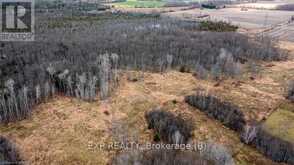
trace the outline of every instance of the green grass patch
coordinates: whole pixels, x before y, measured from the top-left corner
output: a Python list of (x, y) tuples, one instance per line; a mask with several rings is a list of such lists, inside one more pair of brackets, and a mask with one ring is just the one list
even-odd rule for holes
[(275, 112), (268, 118), (264, 124), (264, 128), (271, 134), (284, 140), (290, 142), (294, 142), (294, 105), (292, 104), (284, 104)]
[(149, 1), (151, 0), (147, 1), (133, 0), (128, 0), (124, 2), (120, 2), (113, 4), (118, 7), (135, 8), (156, 8), (163, 7), (166, 3), (162, 1)]

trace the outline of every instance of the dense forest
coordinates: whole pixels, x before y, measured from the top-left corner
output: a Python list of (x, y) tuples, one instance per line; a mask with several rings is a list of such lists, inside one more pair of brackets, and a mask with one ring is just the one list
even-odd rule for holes
[(222, 76), (229, 76), (233, 77), (239, 75), (242, 71), (241, 65), (251, 60), (281, 60), (286, 58), (286, 53), (277, 48), (271, 40), (264, 38), (250, 38), (244, 35), (232, 32), (226, 32), (220, 33), (208, 31), (200, 31), (201, 27), (198, 23), (169, 19), (162, 19), (155, 16), (130, 16), (126, 14), (127, 19), (121, 19), (122, 16), (112, 16), (116, 19), (94, 20), (88, 17), (75, 18), (82, 20), (76, 21), (65, 16), (57, 16), (51, 19), (44, 16), (39, 16), (36, 32), (36, 42), (28, 43), (1, 43), (1, 74), (0, 86), (1, 90), (1, 105), (0, 118), (1, 122), (7, 122), (24, 118), (29, 114), (32, 106), (48, 99), (56, 93), (62, 93), (69, 96), (73, 96), (90, 101), (94, 100), (98, 90), (101, 98), (105, 99), (118, 83), (120, 69), (126, 69), (159, 72), (163, 72), (168, 69), (178, 69), (189, 68), (192, 72), (197, 72), (203, 77), (210, 75), (216, 79)]

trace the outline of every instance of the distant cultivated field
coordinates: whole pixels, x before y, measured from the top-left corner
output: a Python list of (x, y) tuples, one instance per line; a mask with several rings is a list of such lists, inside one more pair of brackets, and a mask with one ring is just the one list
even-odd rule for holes
[(235, 6), (240, 7), (254, 8), (258, 9), (276, 9), (278, 6), (283, 5), (290, 4), (294, 4), (294, 1), (292, 0), (285, 0), (281, 1), (275, 0), (277, 1), (260, 1), (256, 3), (254, 3), (240, 4)]
[(151, 1), (153, 0), (148, 1), (132, 0), (128, 0), (124, 2), (114, 3), (115, 6), (119, 7), (136, 8), (154, 8), (163, 7), (165, 3), (166, 2), (158, 1)]
[(226, 8), (217, 10), (213, 10), (203, 9), (205, 10), (195, 9), (191, 10), (168, 13), (166, 15), (174, 17), (182, 17), (194, 19), (197, 19), (198, 16), (204, 15), (208, 15), (208, 19), (220, 21), (226, 21), (239, 26), (246, 29), (267, 28), (288, 21), (294, 14), (294, 12), (285, 11), (267, 10), (262, 10), (250, 9), (247, 11), (243, 11), (242, 12), (240, 8)]

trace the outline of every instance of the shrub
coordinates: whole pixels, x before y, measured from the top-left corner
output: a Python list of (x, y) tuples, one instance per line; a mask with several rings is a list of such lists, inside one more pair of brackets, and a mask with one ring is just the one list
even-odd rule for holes
[(246, 144), (250, 144), (254, 142), (255, 141), (260, 129), (260, 124), (255, 121), (250, 121), (252, 122), (247, 122), (247, 124), (245, 125), (240, 137), (242, 142), (244, 142)]
[(198, 64), (196, 64), (195, 71), (195, 73), (193, 75), (198, 78), (201, 79), (206, 79), (208, 77), (209, 71), (205, 69), (202, 65)]
[(120, 154), (113, 159), (111, 164), (114, 165), (211, 165), (215, 164), (213, 162), (203, 158), (197, 152), (189, 151), (174, 150), (162, 149), (158, 149), (160, 150), (155, 150), (139, 151), (133, 150), (126, 152), (124, 152)]
[(229, 102), (223, 101), (218, 98), (207, 93), (201, 92), (199, 92), (194, 95), (187, 96), (185, 97), (185, 101), (192, 106), (193, 106), (208, 114), (210, 116), (220, 121), (225, 125), (232, 129), (240, 132), (242, 131), (245, 124), (244, 114), (239, 109), (237, 106)]
[(189, 67), (185, 66), (181, 66), (179, 70), (180, 72), (185, 73), (190, 73), (191, 72)]
[(201, 155), (202, 157), (207, 159), (213, 161), (215, 165), (233, 165), (235, 164), (233, 159), (232, 156), (227, 148), (222, 145), (214, 143), (208, 142), (210, 143), (207, 143), (205, 148), (201, 153)]
[(275, 9), (280, 10), (293, 11), (294, 11), (294, 4), (284, 4), (286, 5), (281, 5), (277, 6), (277, 8)]
[(154, 130), (156, 135), (160, 136), (159, 140), (160, 139), (161, 139), (171, 144), (184, 144), (188, 142), (188, 140), (193, 136), (192, 132), (194, 129), (194, 123), (191, 119), (185, 120), (178, 116), (173, 115), (172, 113), (161, 110), (154, 110), (145, 114), (145, 118), (146, 118), (148, 124), (148, 128)]
[(162, 139), (160, 139), (160, 136), (157, 132), (154, 136), (154, 142), (158, 142)]
[(216, 63), (212, 66), (211, 71), (211, 73), (214, 79), (219, 79), (222, 75), (230, 77), (235, 77), (241, 74), (241, 64), (237, 61), (235, 61), (231, 53), (226, 50), (222, 48), (221, 50), (220, 48), (220, 54), (216, 60)]
[(1, 136), (0, 137), (0, 164), (16, 164), (14, 165), (22, 164), (21, 161), (22, 161), (20, 156), (14, 145), (5, 138)]
[(288, 86), (287, 93), (287, 94), (286, 98), (293, 102), (294, 102), (294, 80), (291, 80)]
[(200, 30), (207, 31), (221, 32), (225, 32), (236, 31), (238, 28), (238, 26), (231, 25), (230, 23), (225, 22), (221, 21), (217, 22), (213, 21), (201, 21), (200, 24)]
[(228, 149), (224, 146), (216, 143), (208, 142), (203, 149), (199, 151), (187, 150), (170, 149), (138, 150), (127, 150), (118, 154), (112, 159), (110, 164), (115, 165), (173, 165), (233, 165), (235, 164), (231, 154)]

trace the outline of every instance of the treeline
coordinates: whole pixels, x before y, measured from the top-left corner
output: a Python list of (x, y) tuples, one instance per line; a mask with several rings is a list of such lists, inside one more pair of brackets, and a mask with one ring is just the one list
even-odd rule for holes
[(251, 145), (255, 147), (259, 150), (265, 155), (269, 157), (273, 160), (279, 162), (284, 162), (290, 164), (294, 162), (293, 155), (294, 155), (293, 144), (269, 133), (263, 121), (254, 121), (254, 119), (250, 121), (246, 120), (244, 115), (240, 109), (235, 105), (229, 102), (223, 101), (212, 95), (208, 93), (200, 91), (202, 92), (198, 92), (194, 95), (187, 96), (185, 99), (186, 102), (191, 105), (206, 113), (210, 116), (222, 122), (226, 126), (236, 131), (240, 134), (240, 138), (243, 143)]
[(192, 106), (193, 106), (206, 113), (207, 113), (207, 115), (212, 117), (220, 121), (226, 126), (241, 133), (246, 123), (244, 114), (240, 110), (237, 106), (229, 102), (221, 100), (221, 99), (214, 96), (208, 93), (200, 91), (201, 92), (198, 92), (194, 95), (187, 96), (185, 97), (185, 101)]
[[(2, 77), (0, 104), (0, 122), (5, 123), (26, 118), (30, 113), (33, 106), (39, 103), (47, 101), (50, 98), (57, 93), (63, 94), (67, 96), (73, 96), (86, 101), (94, 101), (99, 89), (99, 95), (101, 99), (106, 99), (109, 95), (111, 91), (118, 83), (118, 54), (112, 54), (92, 55), (91, 59), (82, 59), (85, 57), (79, 59), (69, 58), (65, 60), (61, 58), (68, 58), (63, 56), (58, 52), (54, 52), (48, 64), (45, 59), (43, 59), (38, 56), (33, 57), (29, 56), (21, 56), (30, 52), (21, 52), (25, 54), (15, 54), (17, 58), (8, 58), (7, 62), (1, 65), (4, 76)], [(57, 59), (54, 59), (54, 55), (58, 57)], [(84, 58), (90, 58), (89, 56)], [(8, 66), (10, 68), (4, 68)]]
[(208, 160), (201, 157), (198, 153), (190, 151), (173, 150), (163, 149), (156, 149), (152, 150), (142, 151), (132, 150), (118, 154), (111, 162), (112, 165), (217, 165), (212, 161)]
[(293, 102), (294, 102), (294, 80), (291, 80), (288, 85), (287, 89), (287, 93), (286, 98)]
[(258, 150), (268, 157), (277, 162), (283, 162), (291, 165), (294, 164), (294, 146), (293, 142), (284, 140), (277, 136), (275, 136), (273, 135), (261, 126), (261, 127), (258, 132), (255, 139), (254, 139), (253, 143)]
[(238, 26), (232, 25), (229, 23), (221, 21), (217, 22), (206, 20), (208, 21), (204, 21), (200, 22), (200, 30), (207, 31), (221, 32), (225, 32), (236, 31), (238, 28)]
[(24, 164), (20, 155), (14, 144), (10, 142), (7, 138), (0, 136), (0, 164), (10, 164), (19, 165)]
[[(167, 58), (172, 57), (171, 64), (171, 68), (178, 68), (185, 65), (193, 70), (200, 70), (204, 73), (209, 73), (212, 69), (214, 74), (220, 75), (224, 72), (228, 75), (234, 76), (239, 74), (241, 64), (245, 63), (248, 59), (253, 60), (280, 60), (286, 58), (286, 54), (275, 46), (275, 42), (268, 38), (257, 38), (253, 39), (241, 34), (230, 32), (223, 33), (213, 32), (202, 32), (199, 23), (168, 19), (163, 20), (159, 18), (149, 18), (144, 19), (125, 20), (117, 19), (109, 21), (85, 23), (75, 22), (75, 26), (68, 30), (69, 27), (61, 28), (56, 28), (42, 31), (48, 33), (37, 35), (41, 38), (46, 38), (50, 37), (53, 42), (67, 38), (71, 41), (79, 44), (88, 43), (96, 43), (91, 45), (103, 53), (106, 51), (116, 53), (121, 56), (119, 65), (123, 68), (127, 66), (130, 68), (156, 71), (160, 71), (167, 65)], [(44, 27), (38, 29), (47, 29), (47, 23)], [(72, 43), (67, 43), (70, 48)], [(233, 64), (231, 68), (228, 67)], [(228, 68), (222, 68), (223, 66)]]
[(118, 83), (118, 70), (123, 69), (162, 72), (168, 69), (178, 69), (184, 66), (195, 72), (199, 72), (204, 77), (210, 73), (214, 77), (239, 75), (241, 69), (240, 65), (248, 60), (280, 60), (285, 58), (284, 53), (280, 50), (269, 40), (252, 40), (241, 34), (233, 33), (199, 32), (199, 27), (197, 23), (175, 20), (152, 18), (128, 20), (122, 19), (108, 20), (95, 22), (91, 21), (66, 22), (70, 25), (58, 28), (48, 28), (49, 21), (38, 18), (36, 29), (36, 42), (30, 43), (0, 43), (0, 86), (1, 90), (0, 97), (1, 108), (0, 115), (1, 122), (7, 122), (25, 118), (29, 113), (32, 106), (49, 98), (57, 92), (70, 96), (74, 96), (87, 101), (93, 101), (98, 92), (102, 99), (105, 99)]
[(294, 4), (293, 3), (289, 3), (289, 4), (280, 5), (275, 8), (278, 10), (290, 11), (294, 11)]

